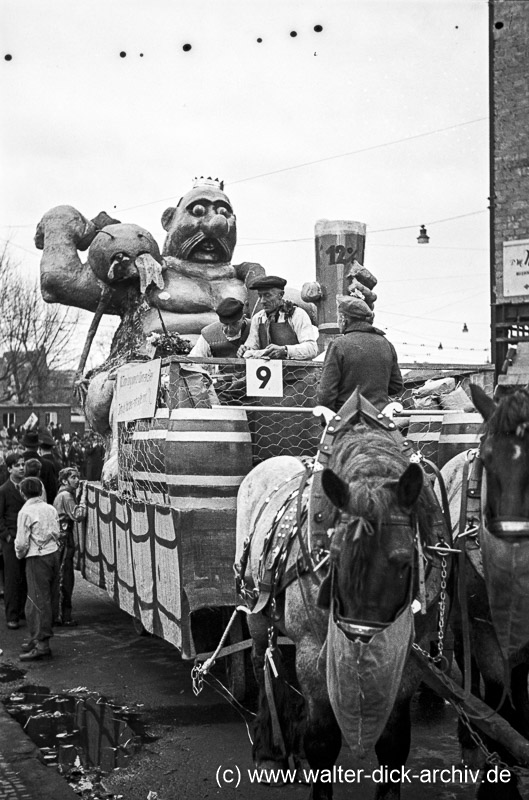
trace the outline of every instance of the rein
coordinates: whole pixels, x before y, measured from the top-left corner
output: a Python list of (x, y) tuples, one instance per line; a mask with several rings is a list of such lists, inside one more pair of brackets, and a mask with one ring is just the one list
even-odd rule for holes
[[(487, 526), (485, 513), (486, 499), (486, 473), (479, 455), (479, 450), (469, 450), (462, 472), (461, 503), (457, 538), (461, 538), (467, 536), (471, 539), (484, 530), (496, 535), (502, 532), (514, 531), (517, 535), (528, 525), (527, 530), (529, 534), (529, 521), (522, 518), (498, 519)], [(458, 561), (458, 595), (461, 617), (463, 644), (463, 681), (464, 699), (468, 699), (471, 693), (470, 680), (470, 627), (467, 600), (465, 562), (467, 557), (482, 579), (485, 580), (481, 559), (479, 569), (469, 553), (466, 543), (462, 548)], [(510, 670), (508, 662), (502, 653), (502, 658), (504, 675), (502, 696), (496, 708), (486, 715), (477, 714), (469, 715), (471, 719), (488, 719), (500, 710), (510, 692)], [(480, 515), (477, 527), (474, 521), (476, 512)], [(518, 538), (526, 538), (527, 534), (522, 533)], [(476, 541), (477, 548), (481, 554), (481, 549)], [(469, 499), (472, 507), (469, 512)], [(472, 464), (472, 474), (469, 472)]]

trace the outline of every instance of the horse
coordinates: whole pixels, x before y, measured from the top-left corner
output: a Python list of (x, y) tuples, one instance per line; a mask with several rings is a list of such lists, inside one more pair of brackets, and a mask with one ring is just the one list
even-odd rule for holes
[[(442, 468), (441, 473), (446, 489), (454, 532), (465, 553), (463, 595), (468, 613), (468, 639), (472, 658), (469, 687), (474, 695), (482, 697), (487, 705), (501, 714), (515, 730), (529, 739), (529, 704), (528, 693), (529, 645), (529, 390), (521, 388), (495, 402), (478, 386), (470, 385), (474, 405), (484, 418), (484, 424), (479, 451), (468, 451), (454, 457)], [(486, 778), (478, 790), (477, 797), (516, 800), (520, 797), (516, 772), (512, 772), (509, 782), (489, 784)], [(474, 766), (483, 766), (485, 749), (479, 750), (468, 726), (460, 723), (459, 736), (465, 759)], [(455, 612), (453, 622), (457, 659), (463, 670), (464, 620), (467, 614)], [(496, 742), (484, 741), (486, 748), (494, 747), (505, 764), (512, 766), (512, 760), (505, 748)]]
[[(402, 436), (379, 423), (382, 415), (355, 392), (349, 422), (343, 408), (326, 429), (335, 432), (328, 466), (310, 476), (298, 459), (291, 456), (273, 457), (258, 465), (243, 480), (237, 498), (237, 556), (241, 594), (254, 609), (246, 618), (253, 642), (252, 659), (259, 689), (259, 708), (254, 727), (253, 760), (260, 770), (287, 766), (292, 755), (300, 778), (311, 784), (311, 800), (329, 800), (334, 792), (329, 780), (344, 737), (354, 753), (362, 758), (374, 747), (381, 765), (400, 773), (410, 749), (410, 701), (421, 680), (421, 670), (410, 656), (413, 638), (427, 646), (436, 629), (439, 568), (430, 571), (436, 574), (435, 588), (426, 580), (430, 602), (415, 616), (411, 609), (425, 558), (434, 562), (438, 555), (427, 555), (427, 547), (436, 544), (434, 494), (427, 494), (421, 467), (402, 451)], [(270, 675), (280, 671), (272, 638), (277, 630), (295, 643), (295, 671), (304, 699), (304, 710), (289, 704), (289, 691), (279, 691), (271, 705)], [(307, 511), (310, 482), (319, 479), (328, 503), (325, 511)], [(400, 783), (387, 771), (388, 780), (377, 785), (376, 798), (400, 798)], [(329, 518), (327, 548), (308, 529), (307, 518)], [(275, 562), (283, 564), (275, 582), (269, 578)]]

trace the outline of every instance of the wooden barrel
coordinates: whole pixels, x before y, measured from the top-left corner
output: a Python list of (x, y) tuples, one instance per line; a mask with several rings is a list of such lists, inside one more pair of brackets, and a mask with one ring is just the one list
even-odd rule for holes
[(131, 442), (131, 471), (135, 495), (144, 498), (147, 502), (162, 503), (167, 502), (167, 486), (165, 470), (165, 446), (169, 420), (169, 409), (162, 408), (157, 410), (154, 418), (138, 420)]
[(166, 444), (166, 473), (170, 505), (182, 509), (209, 509), (214, 510), (235, 509), (239, 485), (252, 467), (252, 447), (246, 412), (240, 409), (219, 406), (214, 408), (186, 408), (174, 409), (170, 416)]
[(411, 410), (407, 438), (410, 442), (411, 441), (416, 451), (421, 452), (424, 457), (438, 464), (438, 457), (439, 441), (444, 412), (433, 413), (429, 414), (415, 414)]
[(479, 413), (452, 412), (444, 414), (439, 441), (439, 469), (456, 455), (469, 449), (478, 447), (483, 425), (483, 419)]

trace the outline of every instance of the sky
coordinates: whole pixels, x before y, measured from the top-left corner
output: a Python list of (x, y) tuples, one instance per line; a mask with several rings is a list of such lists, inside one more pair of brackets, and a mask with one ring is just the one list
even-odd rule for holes
[[(365, 264), (378, 278), (375, 324), (387, 331), (401, 362), (484, 363), (490, 355), (488, 103), (488, 11), (484, 0), (141, 0), (1, 0), (0, 100), (3, 111), (0, 133), (0, 244), (9, 240), (12, 255), (29, 275), (37, 276), (41, 253), (32, 245), (35, 228), (42, 215), (55, 205), (70, 204), (91, 218), (103, 209), (122, 221), (139, 223), (163, 243), (162, 213), (191, 188), (193, 177), (202, 175), (222, 178), (237, 216), (238, 242), (232, 262), (257, 261), (295, 287), (315, 278), (314, 227), (318, 219), (360, 221), (367, 225)], [(102, 360), (115, 319), (106, 318), (91, 359)], [(83, 312), (79, 328), (79, 353), (90, 315)], [(419, 225), (426, 224), (431, 243), (418, 245)]]

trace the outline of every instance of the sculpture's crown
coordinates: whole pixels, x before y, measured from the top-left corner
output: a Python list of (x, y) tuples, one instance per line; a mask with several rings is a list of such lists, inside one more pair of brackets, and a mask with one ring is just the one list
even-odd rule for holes
[(201, 176), (194, 178), (192, 187), (193, 189), (203, 187), (205, 186), (218, 189), (218, 190), (223, 191), (224, 189), (224, 181), (222, 181), (217, 178), (214, 179), (208, 176), (208, 177)]

